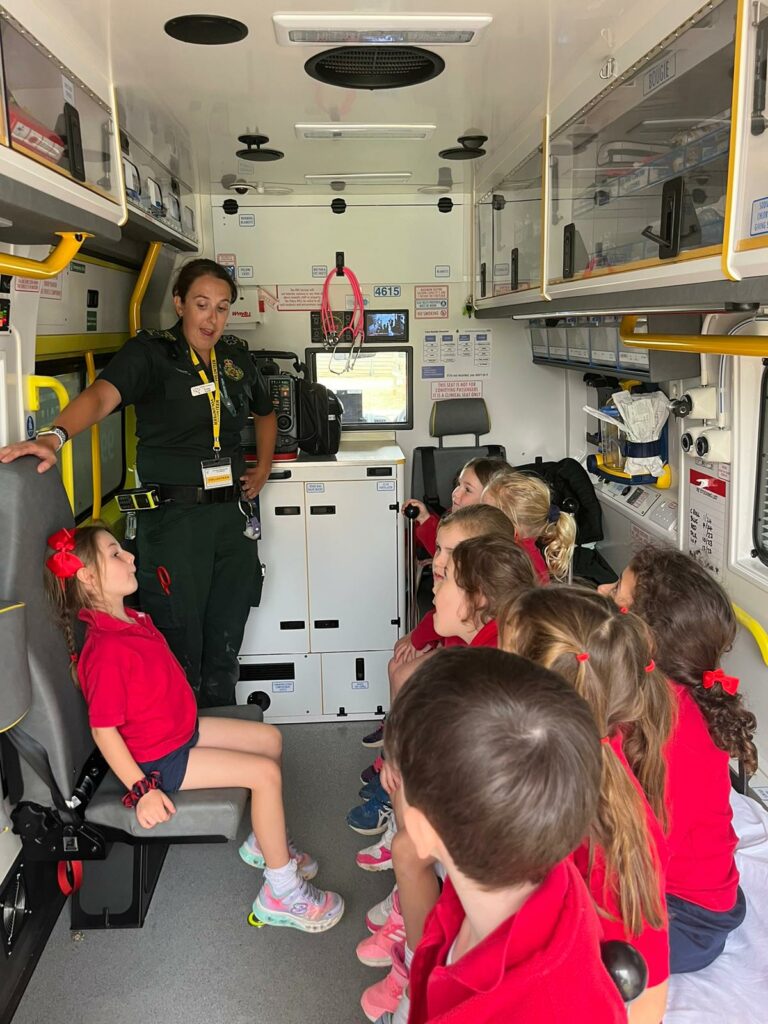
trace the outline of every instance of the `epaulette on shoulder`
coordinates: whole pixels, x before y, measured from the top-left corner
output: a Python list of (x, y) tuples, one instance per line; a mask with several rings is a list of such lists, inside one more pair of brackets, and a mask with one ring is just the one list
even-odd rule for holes
[(232, 347), (240, 349), (244, 351), (248, 351), (248, 346), (246, 341), (235, 335), (226, 334), (221, 336), (220, 343)]
[(141, 329), (136, 336), (138, 338), (143, 338), (161, 340), (174, 342), (178, 340), (174, 333), (168, 330), (163, 330)]

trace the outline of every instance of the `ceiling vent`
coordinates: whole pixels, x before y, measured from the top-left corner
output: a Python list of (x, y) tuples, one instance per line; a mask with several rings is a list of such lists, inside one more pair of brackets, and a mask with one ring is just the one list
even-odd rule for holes
[(433, 46), (476, 45), (481, 34), (492, 22), (492, 17), (487, 15), (408, 15), (387, 13), (371, 14), (301, 14), (279, 13), (272, 16), (277, 41), (281, 46), (310, 45), (318, 46), (359, 44), (364, 45), (428, 45)]
[(342, 46), (324, 51), (310, 58), (304, 66), (309, 76), (326, 84), (352, 89), (378, 90), (411, 86), (428, 81), (436, 77), (444, 70), (445, 61), (436, 54), (421, 48), (406, 46), (368, 46)]
[(297, 138), (306, 141), (343, 141), (366, 140), (399, 141), (425, 141), (430, 139), (436, 129), (435, 124), (347, 124), (331, 122), (333, 123), (299, 124), (294, 125)]
[(439, 156), (441, 159), (452, 160), (470, 160), (477, 159), (485, 155), (487, 150), (481, 148), (487, 140), (487, 136), (480, 134), (468, 134), (458, 138), (459, 146), (440, 151)]
[(241, 22), (227, 17), (208, 15), (187, 15), (174, 18), (165, 23), (164, 30), (169, 36), (183, 42), (200, 45), (225, 45), (240, 41), (248, 35), (248, 27)]

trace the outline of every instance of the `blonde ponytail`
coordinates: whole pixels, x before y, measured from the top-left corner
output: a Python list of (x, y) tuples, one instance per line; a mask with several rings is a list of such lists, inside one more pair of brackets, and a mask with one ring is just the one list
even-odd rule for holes
[(560, 511), (556, 521), (548, 523), (540, 536), (544, 550), (544, 558), (551, 573), (557, 580), (562, 581), (567, 580), (573, 556), (576, 537), (576, 525), (574, 517), (568, 513)]

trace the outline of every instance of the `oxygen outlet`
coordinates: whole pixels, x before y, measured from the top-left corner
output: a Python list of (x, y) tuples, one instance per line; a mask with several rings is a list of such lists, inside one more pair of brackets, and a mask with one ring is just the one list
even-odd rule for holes
[(694, 449), (696, 441), (696, 437), (692, 432), (688, 431), (683, 434), (680, 439), (681, 448), (685, 454), (691, 453)]
[(717, 392), (715, 387), (708, 386), (692, 389), (685, 393), (682, 400), (690, 410), (684, 414), (696, 419), (707, 420), (716, 420), (717, 412)]
[(731, 431), (727, 429), (712, 428), (704, 431), (697, 438), (695, 444), (696, 455), (709, 461), (726, 463), (731, 461)]

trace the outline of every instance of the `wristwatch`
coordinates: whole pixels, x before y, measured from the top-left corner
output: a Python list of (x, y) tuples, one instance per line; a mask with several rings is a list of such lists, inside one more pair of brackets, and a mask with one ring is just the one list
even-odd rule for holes
[(57, 437), (59, 441), (59, 445), (56, 450), (57, 454), (69, 439), (69, 435), (65, 428), (57, 425), (54, 425), (47, 429), (36, 432), (36, 439), (43, 436), (53, 436)]

